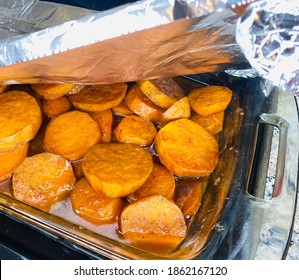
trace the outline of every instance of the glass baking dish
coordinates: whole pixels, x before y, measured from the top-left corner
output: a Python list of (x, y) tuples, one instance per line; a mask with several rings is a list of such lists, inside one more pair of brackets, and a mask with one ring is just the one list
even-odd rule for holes
[[(226, 111), (223, 130), (219, 138), (220, 155), (219, 162), (214, 172), (209, 178), (207, 189), (200, 208), (188, 225), (188, 234), (179, 247), (172, 252), (167, 254), (151, 253), (135, 248), (119, 240), (115, 235), (115, 227), (108, 227), (104, 230), (104, 234), (85, 224), (79, 224), (71, 217), (65, 217), (65, 211), (54, 211), (47, 213), (27, 205), (10, 196), (5, 186), (1, 185), (0, 202), (0, 213), (22, 224), (23, 224), (65, 246), (79, 252), (89, 258), (96, 259), (106, 258), (111, 259), (282, 259), (286, 254), (292, 228), (295, 211), (297, 185), (298, 179), (298, 114), (296, 101), (293, 96), (274, 87), (268, 82), (259, 77), (251, 78), (236, 77), (225, 72), (218, 72), (205, 74), (178, 77), (177, 81), (189, 91), (193, 86), (212, 84), (226, 86), (233, 90), (233, 98), (230, 105)], [(277, 161), (272, 176), (276, 178), (269, 198), (265, 198), (266, 181), (269, 176), (269, 163), (274, 129), (278, 130), (279, 138), (277, 152)], [(70, 207), (66, 201), (64, 207)], [(286, 105), (289, 110), (284, 110)]]

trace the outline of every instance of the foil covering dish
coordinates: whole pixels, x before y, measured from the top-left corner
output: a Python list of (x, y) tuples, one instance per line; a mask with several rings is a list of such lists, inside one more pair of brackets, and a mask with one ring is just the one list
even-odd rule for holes
[(48, 82), (93, 84), (130, 81), (169, 76), (175, 76), (215, 71), (228, 68), (244, 68), (244, 64), (249, 66), (235, 39), (235, 27), (238, 16), (229, 6), (227, 1), (178, 1), (156, 0), (142, 1), (101, 12), (82, 10), (78, 8), (71, 8), (61, 5), (33, 0), (25, 0), (21, 2), (12, 0), (8, 1), (1, 0), (0, 33), (0, 81), (6, 84)]
[(275, 84), (280, 86), (290, 91), (295, 94), (299, 95), (299, 72), (298, 68), (299, 60), (299, 1), (275, 1), (260, 1), (250, 5), (245, 13), (239, 19), (237, 23), (236, 38), (251, 66), (255, 68), (259, 74), (270, 80)]

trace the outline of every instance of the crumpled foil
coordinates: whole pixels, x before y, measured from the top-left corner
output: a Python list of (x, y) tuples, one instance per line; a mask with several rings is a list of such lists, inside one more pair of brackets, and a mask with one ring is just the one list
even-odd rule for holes
[(257, 71), (260, 75), (273, 82), (273, 84), (290, 91), (295, 95), (299, 95), (299, 0), (287, 0), (283, 1), (273, 0), (271, 1), (262, 1), (256, 2), (250, 5), (247, 10), (239, 19), (237, 23), (236, 35), (236, 39), (249, 62)]
[(105, 11), (99, 12), (62, 5), (34, 0), (0, 0), (0, 82), (8, 84), (19, 83), (36, 83), (40, 82), (61, 83), (93, 84), (123, 82), (162, 77), (167, 77), (217, 71), (225, 69), (236, 69), (250, 67), (246, 59), (235, 39), (235, 31), (238, 14), (229, 7), (237, 1), (231, 0), (154, 0), (140, 1)]

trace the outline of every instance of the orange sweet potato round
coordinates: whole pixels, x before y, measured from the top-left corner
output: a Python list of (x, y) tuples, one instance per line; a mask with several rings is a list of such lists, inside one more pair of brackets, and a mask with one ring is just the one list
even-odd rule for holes
[(61, 114), (62, 114), (71, 110), (72, 105), (71, 103), (66, 96), (63, 96), (56, 99), (45, 101), (42, 104), (42, 110), (45, 115), (46, 116), (51, 118), (56, 117)]
[(46, 128), (44, 139), (44, 147), (46, 151), (58, 154), (69, 160), (76, 160), (81, 159), (90, 147), (97, 143), (101, 140), (101, 133), (99, 128), (97, 124), (87, 113), (78, 111), (71, 111), (61, 115), (56, 118), (52, 119), (49, 123)]
[(74, 189), (71, 191), (69, 196), (71, 201), (72, 207), (74, 211), (77, 215), (90, 222), (94, 224), (99, 225), (105, 223), (113, 222), (122, 208), (123, 203), (121, 198), (109, 198), (103, 194), (99, 192), (97, 192), (91, 187), (86, 179), (82, 177), (75, 185)]
[(83, 88), (80, 92), (69, 97), (74, 106), (79, 109), (83, 111), (102, 111), (113, 108), (121, 103), (125, 96), (127, 89), (127, 83), (116, 83), (118, 84), (100, 85), (95, 85)]
[(53, 100), (58, 98), (68, 93), (74, 89), (76, 85), (72, 84), (32, 84), (31, 87), (36, 93), (44, 99), (47, 100)]
[(175, 183), (175, 179), (172, 173), (169, 172), (167, 168), (165, 168), (162, 164), (158, 163), (154, 163), (153, 169), (150, 175), (143, 185), (136, 191), (128, 196), (127, 197), (127, 201), (132, 202), (145, 197), (152, 195), (161, 195), (168, 199), (173, 200), (174, 199), (175, 189), (176, 184)]
[(83, 158), (82, 163), (83, 172), (90, 184), (95, 190), (103, 193), (109, 197), (123, 197), (135, 191), (146, 181), (153, 169), (153, 161), (150, 152), (135, 144), (109, 143), (103, 143), (92, 146)]
[(135, 114), (148, 120), (154, 122), (158, 122), (162, 116), (163, 110), (154, 104), (148, 97), (144, 95), (136, 85), (134, 85), (128, 92), (125, 98), (125, 101), (128, 106)]
[(170, 122), (171, 121), (182, 118), (190, 118), (191, 114), (191, 111), (188, 98), (186, 97), (184, 97), (177, 101), (171, 106), (163, 113), (161, 118), (158, 123), (161, 127), (162, 126)]
[(143, 146), (148, 146), (152, 144), (154, 140), (157, 130), (153, 123), (147, 120), (135, 115), (131, 115), (123, 118), (114, 130), (113, 133), (117, 141), (121, 143), (131, 143)]
[(120, 116), (125, 116), (134, 115), (134, 113), (128, 106), (125, 101), (124, 99), (120, 104), (112, 108), (113, 115), (114, 114)]
[(12, 150), (4, 153), (0, 153), (0, 183), (3, 182), (8, 179), (11, 175), (14, 169), (19, 166), (26, 157), (28, 152), (29, 144), (28, 142), (23, 145), (19, 146)]
[(227, 107), (232, 97), (232, 91), (228, 88), (224, 86), (216, 86), (207, 86), (191, 91), (188, 95), (190, 106), (194, 112), (198, 115), (205, 116), (219, 112), (224, 111)]
[(2, 84), (4, 85), (0, 85), (0, 93), (4, 92), (7, 88), (9, 86)]
[(120, 232), (122, 233), (124, 238), (136, 246), (149, 251), (169, 251), (175, 249), (182, 241), (185, 238), (187, 230), (186, 223), (183, 214), (176, 204), (160, 195), (152, 195), (136, 201), (124, 208), (120, 216), (119, 223)]
[(158, 154), (160, 160), (171, 172), (180, 177), (194, 177), (208, 175), (212, 173), (218, 161), (218, 143), (214, 137), (199, 125), (188, 119), (178, 119), (180, 120), (173, 121), (161, 128), (157, 134), (155, 140), (155, 148)]
[(42, 122), (42, 113), (40, 108), (35, 98), (28, 94), (27, 92), (13, 90), (15, 91), (8, 91), (1, 94), (0, 95), (0, 153), (9, 151), (14, 149), (14, 148), (27, 142), (34, 138), (38, 131)]
[(98, 125), (100, 129), (102, 136), (100, 143), (107, 143), (111, 141), (112, 132), (113, 120), (113, 115), (111, 110), (109, 108), (108, 110), (96, 112), (89, 112), (90, 115), (95, 121)]
[(41, 153), (27, 158), (13, 171), (12, 184), (13, 196), (23, 202), (45, 211), (49, 211), (53, 204), (64, 199), (72, 188), (75, 182), (75, 177), (70, 163), (62, 157), (58, 155), (50, 153)]
[(200, 125), (210, 133), (213, 135), (215, 135), (222, 131), (223, 127), (224, 117), (224, 111), (221, 111), (216, 113), (205, 116), (198, 116), (193, 114), (189, 119), (199, 124)]
[(136, 81), (139, 88), (153, 103), (161, 108), (166, 109), (168, 108), (180, 99), (184, 97), (183, 91), (181, 89), (178, 84), (176, 84), (172, 78), (157, 78), (159, 79), (148, 80)]

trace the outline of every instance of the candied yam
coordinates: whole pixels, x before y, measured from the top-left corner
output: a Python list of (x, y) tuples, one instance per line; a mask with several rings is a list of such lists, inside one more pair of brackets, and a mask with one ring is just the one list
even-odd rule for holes
[(163, 126), (171, 121), (176, 120), (182, 118), (190, 118), (191, 114), (191, 111), (188, 98), (186, 97), (184, 97), (182, 98), (176, 102), (163, 113), (161, 118), (159, 122), (159, 125)]
[(117, 83), (119, 84), (101, 85), (95, 85), (83, 88), (80, 92), (69, 97), (74, 106), (79, 109), (83, 111), (102, 111), (110, 109), (120, 104), (124, 98), (127, 90), (127, 83)]
[(63, 114), (51, 120), (48, 124), (46, 128), (44, 139), (44, 147), (47, 152), (51, 152), (60, 155), (69, 160), (76, 160), (81, 159), (90, 147), (97, 143), (101, 140), (101, 133), (99, 128), (96, 122), (90, 117), (88, 113), (77, 111), (72, 111)]
[(113, 222), (122, 208), (123, 203), (121, 198), (110, 198), (104, 195), (103, 193), (97, 192), (92, 188), (86, 179), (82, 177), (75, 185), (74, 189), (70, 193), (69, 197), (74, 211), (77, 215), (86, 220), (96, 225)]
[(114, 129), (113, 133), (117, 141), (121, 143), (131, 143), (143, 146), (148, 146), (152, 144), (154, 140), (157, 130), (153, 123), (136, 115), (131, 115), (133, 116), (128, 116), (122, 119), (115, 129)]
[(6, 85), (0, 85), (0, 93), (4, 92), (6, 90), (8, 86)]
[(136, 201), (130, 204), (124, 208), (120, 216), (119, 223), (120, 232), (122, 233), (124, 238), (134, 245), (145, 250), (162, 252), (163, 251), (169, 251), (174, 249), (182, 242), (186, 235), (187, 229), (186, 223), (183, 214), (176, 204), (160, 195), (152, 195)]
[(48, 212), (53, 204), (64, 199), (73, 187), (75, 179), (71, 165), (66, 159), (58, 155), (50, 153), (41, 153), (27, 158), (13, 171), (12, 184), (13, 196), (19, 200), (30, 205)]
[(128, 106), (125, 101), (124, 99), (120, 104), (112, 108), (112, 112), (116, 115), (121, 116), (125, 116), (134, 115), (134, 113)]
[(176, 191), (175, 203), (176, 203), (181, 210), (186, 220), (190, 220), (197, 212), (200, 206), (207, 187), (207, 181), (208, 181), (206, 177), (202, 177), (204, 178), (189, 180), (178, 180)]
[(155, 105), (152, 101), (141, 92), (135, 84), (128, 92), (125, 98), (125, 101), (128, 106), (135, 114), (148, 120), (154, 122), (158, 122), (162, 116), (163, 110)]
[(156, 105), (161, 108), (166, 109), (175, 103), (175, 102), (184, 97), (183, 91), (181, 89), (173, 80), (172, 78), (157, 78), (159, 79), (147, 80), (137, 81), (137, 84), (140, 90)]
[(12, 150), (4, 153), (0, 153), (0, 183), (3, 182), (9, 178), (14, 170), (14, 169), (18, 167), (26, 157), (28, 152), (29, 144), (30, 143), (26, 143), (23, 145), (19, 146)]
[(199, 124), (200, 125), (210, 133), (213, 135), (215, 135), (222, 131), (223, 127), (224, 117), (224, 111), (222, 111), (206, 116), (202, 116), (192, 115), (189, 119)]
[(83, 176), (84, 178), (84, 175), (82, 167), (82, 159), (75, 161), (71, 161), (71, 163), (75, 177), (78, 179), (82, 178)]
[(188, 95), (189, 100), (191, 109), (198, 115), (205, 116), (219, 112), (225, 110), (230, 102), (232, 95), (232, 91), (228, 88), (224, 86), (207, 86), (191, 91)]
[(218, 161), (218, 144), (215, 138), (202, 127), (189, 119), (179, 119), (169, 123), (160, 129), (155, 138), (155, 149), (157, 152), (160, 160), (171, 172), (180, 177), (194, 177), (208, 175), (212, 173)]
[(74, 89), (76, 85), (72, 84), (48, 84), (42, 83), (44, 84), (32, 84), (31, 87), (34, 91), (37, 94), (46, 100), (51, 100), (56, 99), (68, 93)]
[(111, 110), (109, 108), (108, 110), (97, 112), (91, 112), (89, 113), (90, 115), (98, 125), (100, 129), (102, 136), (100, 143), (107, 143), (111, 141), (112, 131), (113, 119), (113, 115)]
[(71, 110), (72, 105), (68, 98), (64, 96), (63, 96), (56, 99), (45, 101), (42, 104), (42, 110), (45, 116), (52, 118), (67, 112)]
[(134, 144), (108, 143), (103, 144), (98, 144), (90, 148), (89, 150), (83, 158), (82, 163), (83, 172), (90, 184), (95, 190), (103, 193), (109, 197), (123, 197), (135, 191), (146, 181), (153, 169), (153, 162), (151, 154), (146, 150), (139, 146)]
[(152, 195), (160, 195), (173, 201), (175, 192), (175, 179), (172, 173), (170, 173), (168, 169), (163, 166), (163, 165), (158, 163), (154, 163), (153, 169), (150, 175), (143, 185), (136, 191), (128, 196), (127, 197), (128, 202), (132, 202), (145, 197)]
[(42, 113), (40, 108), (35, 98), (23, 91), (8, 91), (1, 94), (0, 95), (0, 153), (9, 151), (20, 145), (24, 144), (34, 138), (38, 131), (41, 125), (42, 121)]

